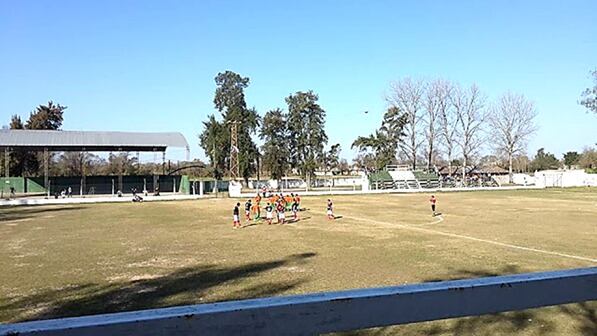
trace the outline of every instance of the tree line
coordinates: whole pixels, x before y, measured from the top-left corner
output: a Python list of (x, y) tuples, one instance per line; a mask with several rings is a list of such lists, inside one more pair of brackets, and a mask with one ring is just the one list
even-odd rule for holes
[[(541, 148), (532, 160), (526, 154), (527, 144), (537, 129), (536, 121), (537, 111), (534, 103), (522, 94), (507, 91), (492, 102), (476, 85), (467, 86), (441, 79), (427, 81), (405, 78), (391, 84), (386, 99), (388, 107), (383, 116), (380, 127), (370, 135), (357, 137), (351, 145), (359, 151), (353, 162), (358, 168), (371, 171), (382, 169), (390, 164), (407, 163), (414, 169), (422, 166), (429, 169), (445, 164), (451, 173), (454, 165), (465, 167), (477, 164), (495, 164), (508, 169), (509, 173), (561, 167), (563, 163)], [(262, 118), (254, 108), (247, 108), (244, 91), (250, 83), (250, 79), (230, 71), (217, 74), (214, 104), (221, 117), (209, 116), (199, 137), (201, 146), (211, 161), (213, 175), (220, 178), (225, 174), (230, 160), (230, 122), (243, 121), (239, 131), (239, 158), (242, 177), (246, 180), (262, 168), (272, 179), (279, 179), (288, 174), (297, 174), (309, 181), (317, 170), (348, 170), (348, 162), (339, 159), (340, 144), (327, 147), (328, 139), (325, 130), (326, 111), (318, 104), (318, 96), (312, 91), (300, 91), (286, 97), (287, 109), (277, 108), (267, 111)], [(591, 110), (595, 110), (595, 88), (583, 91), (581, 104)], [(595, 167), (592, 158), (593, 149), (587, 148), (584, 153), (578, 154), (580, 166)], [(264, 143), (259, 149), (251, 136), (258, 136)], [(492, 150), (493, 155), (479, 156), (485, 150)]]
[[(528, 141), (537, 129), (535, 121), (537, 112), (533, 103), (521, 94), (506, 92), (494, 101), (489, 101), (476, 85), (467, 86), (441, 79), (427, 81), (405, 78), (391, 84), (386, 99), (388, 107), (377, 130), (366, 136), (357, 136), (351, 147), (359, 150), (352, 167), (370, 171), (382, 169), (390, 164), (408, 164), (415, 168), (422, 166), (431, 169), (435, 166), (447, 166), (450, 172), (456, 167), (469, 166), (476, 164), (495, 164), (509, 169), (509, 173), (576, 166), (589, 169), (597, 169), (597, 156), (593, 147), (587, 147), (582, 153), (572, 152), (565, 153), (562, 161), (541, 148), (532, 159), (525, 154)], [(297, 91), (285, 98), (286, 109), (276, 108), (267, 111), (263, 117), (246, 103), (245, 90), (250, 84), (250, 79), (231, 71), (224, 71), (215, 77), (216, 88), (213, 101), (219, 116), (213, 114), (208, 117), (199, 136), (199, 143), (211, 163), (206, 169), (196, 169), (190, 173), (196, 176), (213, 176), (220, 179), (228, 172), (230, 164), (230, 123), (241, 121), (238, 130), (239, 173), (246, 180), (262, 171), (267, 172), (269, 178), (279, 179), (288, 174), (299, 175), (310, 182), (316, 170), (348, 172), (352, 165), (340, 157), (341, 148), (339, 144), (328, 145), (328, 137), (325, 131), (326, 111), (319, 103), (319, 96), (311, 90)], [(106, 159), (88, 152), (53, 153), (51, 158), (50, 175), (82, 175), (84, 166), (88, 175), (134, 174), (150, 174), (167, 169), (157, 163), (140, 163), (136, 157), (126, 153), (110, 154)], [(60, 130), (66, 107), (50, 101), (36, 107), (25, 122), (17, 115), (13, 115), (7, 129)], [(16, 149), (10, 153), (10, 170), (13, 176), (40, 176), (42, 158), (40, 153)], [(583, 91), (579, 103), (591, 112), (597, 113), (597, 71), (592, 71), (594, 86)], [(258, 136), (264, 143), (258, 147), (253, 138)], [(494, 154), (479, 156), (486, 149), (492, 150)], [(175, 163), (167, 171), (178, 167)]]
[[(246, 181), (263, 167), (273, 179), (280, 179), (288, 173), (298, 174), (310, 182), (317, 169), (328, 169), (341, 164), (339, 158), (340, 146), (336, 144), (327, 149), (328, 137), (325, 130), (326, 111), (318, 104), (319, 96), (312, 91), (299, 91), (286, 97), (287, 110), (275, 108), (265, 113), (262, 119), (254, 108), (247, 108), (244, 91), (248, 87), (250, 79), (231, 71), (226, 71), (215, 76), (216, 89), (213, 102), (220, 115), (220, 119), (211, 114), (203, 124), (203, 129), (199, 136), (199, 143), (209, 159), (213, 176), (220, 180), (230, 166), (231, 139), (230, 124), (238, 121), (238, 150), (240, 174)], [(259, 149), (252, 136), (257, 136), (264, 141)]]
[(526, 150), (526, 145), (530, 137), (536, 131), (535, 118), (537, 113), (533, 103), (522, 95), (507, 91), (494, 102), (490, 102), (475, 84), (467, 87), (442, 79), (438, 79), (427, 81), (405, 78), (391, 84), (386, 100), (389, 107), (384, 116), (381, 127), (373, 134), (366, 137), (358, 137), (351, 145), (359, 150), (358, 160), (368, 169), (381, 169), (392, 162), (409, 163), (414, 170), (422, 162), (428, 171), (442, 164), (447, 165), (449, 173), (453, 171), (453, 165), (458, 159), (458, 165), (465, 167), (473, 165), (473, 161), (484, 148), (484, 144), (489, 143), (494, 152), (506, 158), (510, 175), (513, 171), (514, 157)]

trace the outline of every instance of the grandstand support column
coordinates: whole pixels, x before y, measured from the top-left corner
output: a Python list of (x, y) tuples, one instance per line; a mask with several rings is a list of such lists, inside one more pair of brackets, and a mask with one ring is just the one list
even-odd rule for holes
[(153, 158), (153, 170), (153, 182), (152, 186), (153, 190), (151, 191), (155, 192), (157, 190), (158, 186), (158, 175), (157, 177), (158, 171), (156, 166), (157, 156), (157, 149), (155, 148), (153, 148), (154, 155)]
[(86, 165), (85, 160), (87, 153), (85, 150), (82, 152), (81, 167), (81, 171), (82, 175), (81, 182), (81, 191), (80, 193), (82, 197), (85, 193), (86, 187)]
[(43, 153), (43, 157), (44, 177), (44, 187), (48, 193), (48, 195), (50, 194), (49, 185), (49, 155), (48, 148), (44, 146)]
[(9, 169), (10, 155), (10, 149), (9, 147), (5, 147), (4, 150), (4, 168), (5, 176), (7, 179), (10, 175)]
[(123, 175), (124, 157), (119, 154), (123, 154), (119, 151), (118, 176), (118, 190), (120, 190), (120, 192), (124, 193), (123, 186)]
[(166, 154), (164, 150), (162, 153), (162, 174), (165, 175), (166, 175)]

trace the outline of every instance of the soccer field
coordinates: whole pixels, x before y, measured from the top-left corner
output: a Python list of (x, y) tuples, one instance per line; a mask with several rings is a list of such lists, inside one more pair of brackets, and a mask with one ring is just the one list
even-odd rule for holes
[[(439, 217), (432, 217), (427, 194), (406, 194), (334, 196), (335, 214), (341, 218), (329, 222), (326, 217), (326, 197), (302, 197), (301, 220), (295, 223), (269, 226), (263, 222), (243, 222), (244, 229), (232, 230), (232, 209), (237, 199), (205, 199), (196, 201), (2, 208), (0, 214), (0, 322), (7, 322), (102, 313), (247, 298), (359, 288), (593, 266), (597, 266), (597, 189), (579, 188), (516, 191), (486, 191), (437, 194)], [(597, 328), (597, 302), (592, 302), (487, 316), (446, 320), (364, 331), (366, 333), (416, 335), (506, 334), (529, 335), (594, 335)]]

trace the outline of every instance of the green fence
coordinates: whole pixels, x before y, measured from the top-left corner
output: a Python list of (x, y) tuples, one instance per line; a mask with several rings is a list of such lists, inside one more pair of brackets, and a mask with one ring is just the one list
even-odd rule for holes
[(1, 183), (0, 187), (3, 191), (8, 192), (10, 191), (10, 188), (14, 188), (16, 193), (24, 193), (25, 191), (25, 184), (24, 180), (26, 180), (22, 177), (9, 177), (7, 178), (3, 177), (5, 178), (0, 178), (0, 183)]

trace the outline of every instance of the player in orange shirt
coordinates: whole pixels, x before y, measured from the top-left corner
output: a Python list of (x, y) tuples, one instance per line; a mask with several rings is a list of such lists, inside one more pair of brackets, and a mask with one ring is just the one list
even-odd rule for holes
[(435, 217), (436, 215), (436, 204), (437, 200), (435, 196), (433, 195), (431, 195), (430, 201), (432, 212), (432, 216)]

